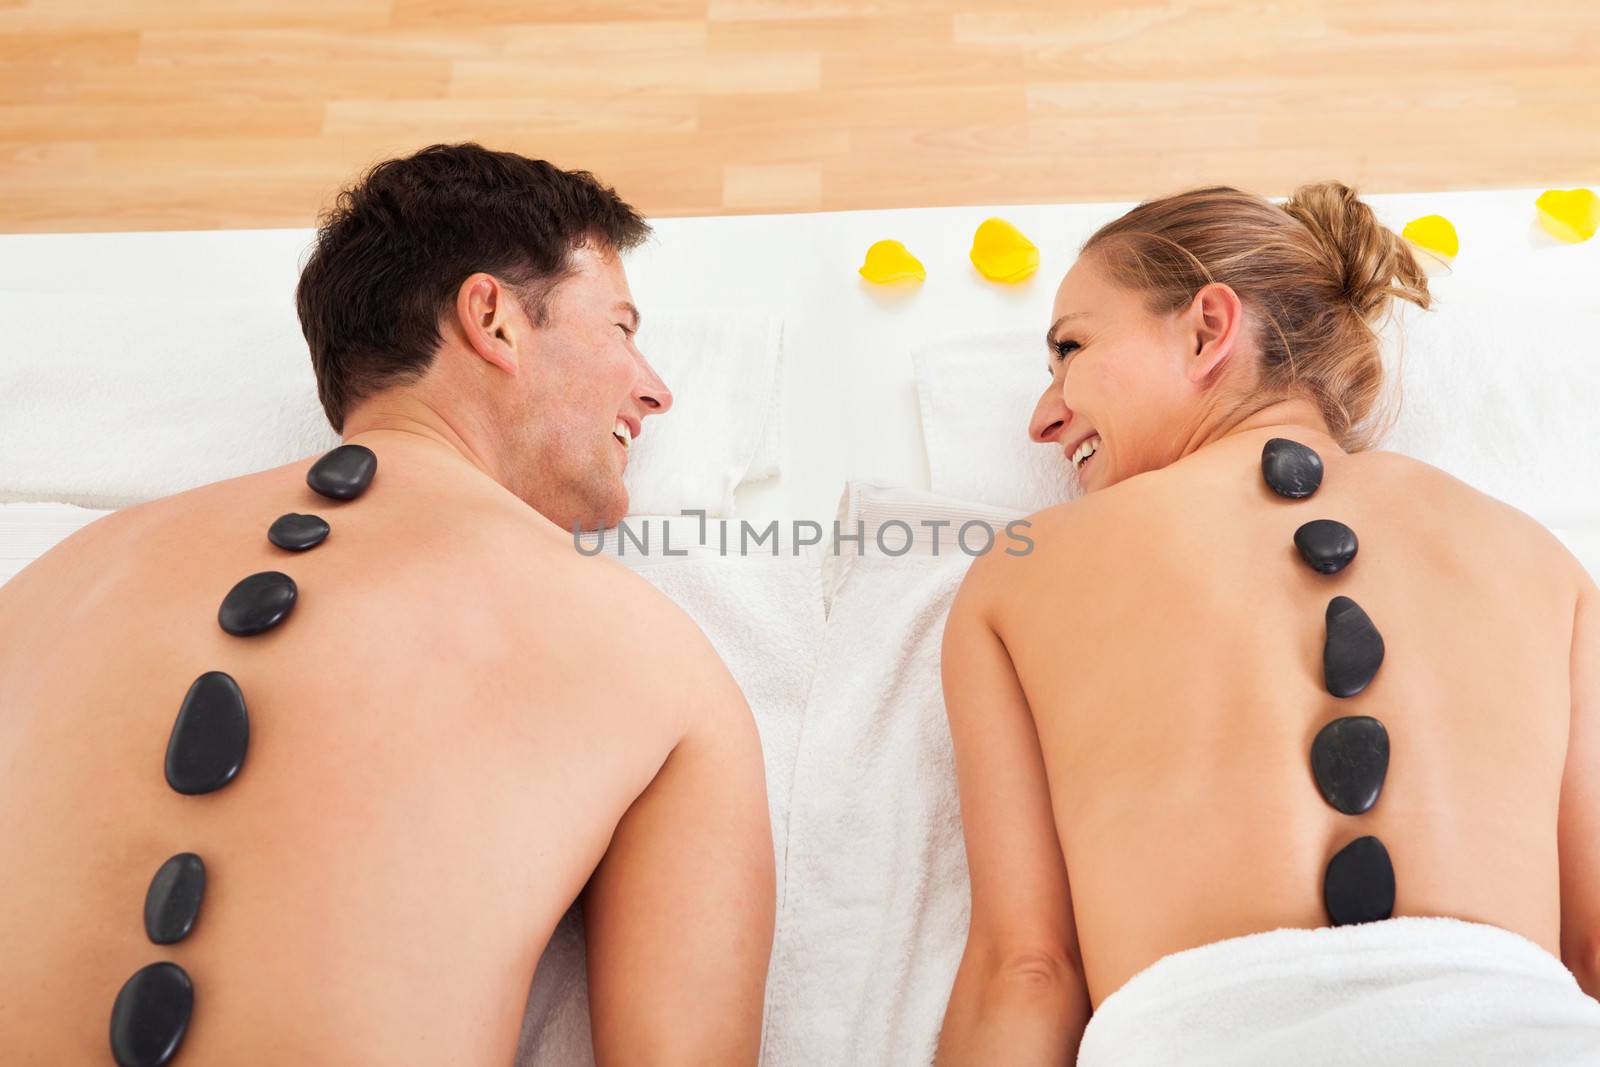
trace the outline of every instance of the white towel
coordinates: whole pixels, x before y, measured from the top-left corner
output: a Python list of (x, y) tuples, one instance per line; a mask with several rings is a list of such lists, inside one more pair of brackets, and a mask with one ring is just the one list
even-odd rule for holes
[(630, 493), (629, 513), (639, 515), (675, 515), (685, 508), (705, 509), (713, 517), (733, 514), (735, 489), (746, 480), (763, 480), (778, 471), (782, 325), (778, 318), (747, 313), (705, 311), (651, 314), (644, 319), (637, 343), (674, 394), (674, 409), (665, 415), (647, 418), (623, 476)]
[[(691, 549), (689, 558), (622, 556), (623, 560), (682, 607), (701, 626), (749, 701), (761, 737), (776, 858), (779, 900), (784, 896), (794, 774), (807, 693), (823, 630), (820, 560), (814, 549), (797, 556), (717, 556), (715, 539), (708, 550), (695, 545), (692, 520), (673, 523), (672, 550)], [(585, 952), (581, 915), (576, 906), (559, 924), (540, 963), (530, 991), (516, 1063), (536, 1067), (571, 1067), (594, 1062), (588, 1009)], [(789, 988), (775, 973), (767, 988), (768, 1041), (777, 1027), (796, 1024), (780, 1010)], [(789, 937), (786, 916), (779, 910), (774, 941)], [(654, 523), (652, 547), (659, 546), (659, 523)]]
[(180, 492), (207, 483), (280, 465), (338, 444), (317, 400), (313, 373), (292, 304), (243, 299), (200, 302), (78, 295), (0, 293), (0, 322), (6, 325), (0, 356), (0, 501), (54, 501), (94, 508), (116, 508)]
[[(929, 1063), (965, 940), (970, 902), (950, 739), (939, 675), (939, 654), (947, 609), (972, 557), (952, 548), (955, 532), (968, 519), (989, 522), (998, 532), (1015, 513), (945, 501), (923, 492), (853, 484), (841, 510), (846, 535), (862, 521), (868, 547), (858, 559), (853, 545), (843, 545), (795, 771), (783, 929), (774, 951), (765, 1067), (888, 1066)], [(905, 538), (896, 521), (925, 532), (905, 556), (887, 557), (877, 547), (874, 530), (885, 528), (885, 543), (896, 552)], [(942, 521), (940, 555), (933, 556), (927, 521)]]
[(1554, 528), (1552, 531), (1587, 569), (1596, 581), (1600, 583), (1600, 522), (1591, 525), (1576, 527)]
[(1070, 468), (1060, 448), (1033, 443), (1028, 435), (1030, 417), (1048, 381), (1041, 329), (1016, 327), (947, 336), (912, 349), (919, 405), (933, 491), (949, 497), (1011, 507), (1031, 513), (1067, 500)]
[[(1389, 366), (1401, 365), (1401, 416), (1383, 448), (1419, 458), (1553, 526), (1600, 523), (1600, 424), (1593, 405), (1600, 396), (1600, 270), (1558, 278), (1530, 271), (1509, 295), (1456, 277), (1435, 284), (1440, 303), (1429, 312), (1404, 304), (1386, 332)], [(1571, 281), (1586, 282), (1582, 294), (1573, 292)]]
[[(1431, 284), (1439, 302), (1427, 313), (1406, 304), (1385, 329), (1385, 364), (1400, 372), (1401, 417), (1383, 448), (1420, 458), (1554, 526), (1600, 522), (1600, 424), (1592, 410), (1600, 380), (1600, 275), (1564, 261), (1558, 268), (1526, 269), (1517, 277), (1435, 278)], [(940, 494), (1034, 511), (1067, 499), (1066, 465), (1059, 449), (1027, 440), (1028, 419), (1047, 381), (1041, 323), (1013, 329), (979, 332), (937, 340), (913, 351), (932, 488)]]
[[(104, 509), (125, 506), (315, 455), (338, 443), (318, 404), (309, 357), (289, 300), (188, 300), (0, 292), (0, 321), (6, 328), (0, 354), (0, 502), (53, 501)], [(676, 396), (676, 411), (647, 420), (625, 477), (633, 513), (675, 514), (682, 508), (702, 508), (714, 516), (731, 513), (735, 488), (753, 470), (765, 477), (776, 471), (777, 438), (765, 436), (778, 400), (780, 320), (741, 312), (659, 312), (648, 317), (640, 342)]]
[(1446, 918), (1410, 918), (1335, 928), (1278, 930), (1223, 941), (1167, 956), (1136, 975), (1103, 1002), (1085, 1030), (1077, 1067), (1279, 1067), (1288, 1063), (1300, 1067), (1400, 1067), (1537, 1065), (1541, 1067), (1579, 1067), (1600, 1062), (1600, 1003), (1585, 995), (1559, 960), (1534, 943), (1500, 928)]

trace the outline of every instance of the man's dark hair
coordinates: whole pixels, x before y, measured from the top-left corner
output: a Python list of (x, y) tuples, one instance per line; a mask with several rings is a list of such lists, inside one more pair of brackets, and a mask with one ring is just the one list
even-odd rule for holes
[(312, 254), (301, 273), (296, 296), (302, 330), (309, 347), (321, 401), (332, 427), (339, 432), (352, 405), (392, 385), (413, 383), (426, 373), (440, 344), (440, 318), (454, 302), (460, 286), (472, 273), (488, 272), (515, 289), (534, 323), (543, 324), (549, 292), (571, 271), (570, 252), (585, 245), (621, 253), (643, 242), (650, 229), (637, 212), (587, 171), (563, 171), (550, 163), (468, 144), (430, 146), (409, 157), (381, 162), (339, 196), (332, 211), (323, 219)]

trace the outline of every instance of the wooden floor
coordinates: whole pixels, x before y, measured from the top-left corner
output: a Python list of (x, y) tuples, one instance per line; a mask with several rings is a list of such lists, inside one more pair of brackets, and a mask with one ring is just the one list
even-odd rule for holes
[(0, 0), (0, 231), (308, 226), (341, 184), (372, 162), (434, 142), (469, 139), (594, 170), (650, 215), (678, 215), (950, 204), (1135, 199), (1202, 183), (1227, 182), (1274, 195), (1304, 180), (1336, 176), (1371, 192), (1499, 186), (1600, 185), (1600, 4), (1592, 0), (1261, 0), (1105, 0), (47, 0)]

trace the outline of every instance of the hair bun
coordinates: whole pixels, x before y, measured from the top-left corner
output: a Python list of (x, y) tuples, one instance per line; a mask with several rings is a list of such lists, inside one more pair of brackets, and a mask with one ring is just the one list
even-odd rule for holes
[(1431, 304), (1426, 278), (1406, 242), (1380, 223), (1369, 206), (1359, 199), (1355, 190), (1339, 182), (1327, 181), (1298, 187), (1283, 208), (1306, 227), (1326, 263), (1331, 282), (1364, 320), (1370, 322), (1384, 310), (1390, 297), (1407, 300), (1425, 309)]

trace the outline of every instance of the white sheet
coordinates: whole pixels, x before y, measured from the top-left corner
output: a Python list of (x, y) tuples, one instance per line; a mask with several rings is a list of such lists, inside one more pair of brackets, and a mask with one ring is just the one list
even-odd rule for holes
[[(316, 398), (314, 377), (291, 303), (257, 297), (205, 300), (0, 291), (0, 321), (6, 328), (0, 355), (0, 502), (55, 501), (97, 508), (125, 506), (314, 455), (339, 443)], [(735, 489), (752, 471), (765, 478), (776, 472), (781, 322), (774, 317), (743, 311), (661, 311), (646, 319), (640, 342), (676, 395), (674, 412), (647, 420), (625, 477), (633, 513), (676, 514), (681, 508), (700, 508), (715, 516), (732, 513)]]

